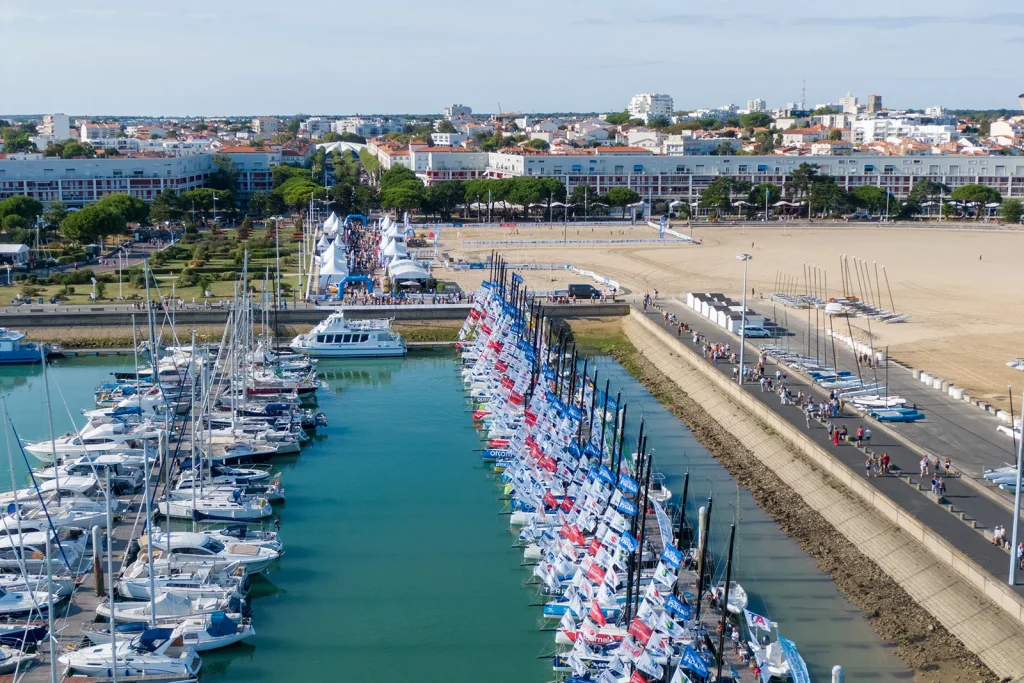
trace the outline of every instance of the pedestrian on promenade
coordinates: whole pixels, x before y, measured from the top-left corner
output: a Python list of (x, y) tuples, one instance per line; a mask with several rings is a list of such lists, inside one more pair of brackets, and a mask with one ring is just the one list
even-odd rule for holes
[(761, 391), (761, 393), (764, 393), (766, 384), (766, 380), (763, 375), (762, 377), (761, 375), (759, 382)]
[(941, 462), (937, 456), (936, 456), (934, 460), (934, 472), (939, 475), (942, 471), (941, 466)]
[(865, 472), (866, 478), (871, 478), (871, 473), (872, 461), (870, 456), (868, 456), (865, 461)]
[(862, 425), (858, 427), (856, 434), (857, 444), (858, 448), (862, 447), (865, 433), (863, 426)]
[(811, 424), (811, 411), (809, 408), (805, 410), (805, 418), (807, 429), (810, 429)]
[(863, 436), (866, 446), (870, 446), (871, 432), (869, 427), (864, 429), (864, 432)]
[(834, 446), (838, 446), (840, 438), (840, 429), (834, 429), (832, 436)]
[(1018, 569), (1024, 569), (1024, 541), (1018, 544), (1016, 551), (1016, 556), (1018, 565)]
[(943, 477), (938, 477), (938, 494), (941, 496), (945, 496), (946, 490), (945, 482)]
[(937, 477), (933, 474), (931, 481), (931, 490), (932, 494), (938, 494), (938, 481)]
[(927, 476), (929, 468), (929, 461), (927, 456), (923, 456), (920, 462), (920, 476), (922, 477)]

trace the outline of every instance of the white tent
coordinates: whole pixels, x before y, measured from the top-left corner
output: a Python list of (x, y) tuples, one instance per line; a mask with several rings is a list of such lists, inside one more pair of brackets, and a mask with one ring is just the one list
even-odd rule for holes
[(381, 230), (384, 231), (388, 230), (392, 226), (396, 224), (389, 216), (385, 216), (381, 221), (380, 226)]
[(403, 258), (408, 257), (408, 252), (404, 241), (400, 238), (396, 238), (389, 241), (382, 251), (382, 256), (393, 258)]
[(430, 278), (430, 273), (414, 260), (408, 259), (391, 261), (387, 269), (390, 276), (396, 281), (403, 280), (425, 280)]
[(404, 237), (404, 232), (400, 225), (392, 222), (392, 225), (382, 232), (380, 243), (381, 247), (386, 247), (389, 242), (395, 239)]
[(326, 277), (327, 281), (344, 279), (349, 273), (349, 269), (347, 259), (347, 255), (342, 247), (340, 250), (338, 246), (338, 241), (334, 241), (323, 253), (320, 258), (320, 273), (322, 284), (326, 284), (322, 279)]
[(332, 212), (328, 219), (324, 222), (323, 231), (325, 235), (333, 235), (337, 233), (340, 223), (340, 222), (336, 214)]
[(322, 253), (331, 243), (327, 238), (326, 234), (322, 234), (319, 240), (316, 245), (318, 253)]

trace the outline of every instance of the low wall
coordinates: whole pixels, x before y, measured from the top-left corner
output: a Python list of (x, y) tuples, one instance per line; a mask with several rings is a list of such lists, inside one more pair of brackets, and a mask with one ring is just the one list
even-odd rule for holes
[[(114, 311), (84, 306), (71, 311), (4, 314), (0, 322), (6, 327), (22, 330), (37, 327), (116, 326), (130, 326), (134, 315), (137, 323), (144, 324), (147, 314), (143, 311)], [(346, 315), (354, 319), (379, 318), (393, 318), (398, 321), (464, 320), (472, 306), (463, 304), (430, 304), (401, 306), (344, 306)], [(624, 303), (580, 303), (571, 305), (553, 305), (544, 307), (545, 313), (554, 318), (625, 316), (629, 313), (629, 306)], [(281, 310), (276, 313), (280, 325), (302, 324), (314, 324), (325, 319), (332, 309), (324, 307)], [(183, 310), (173, 314), (176, 323), (184, 326), (210, 324), (223, 324), (227, 318), (227, 310)], [(157, 312), (158, 321), (163, 320), (166, 312)]]
[(637, 311), (632, 311), (623, 328), (632, 344), (780, 478), (939, 621), (999, 676), (1016, 681), (1024, 680), (1024, 600), (1002, 582), (936, 534), (807, 437), (713, 369), (694, 352)]

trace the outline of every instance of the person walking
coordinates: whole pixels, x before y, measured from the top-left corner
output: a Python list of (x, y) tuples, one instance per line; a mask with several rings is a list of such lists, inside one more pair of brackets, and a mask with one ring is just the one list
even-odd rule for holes
[(864, 435), (865, 433), (863, 425), (859, 426), (856, 432), (857, 447), (859, 448), (863, 446)]
[(929, 461), (927, 456), (923, 456), (920, 462), (920, 476), (923, 477), (927, 476), (929, 467)]
[(834, 428), (832, 438), (833, 436), (833, 445), (837, 447), (839, 445), (840, 437), (840, 430)]
[(866, 478), (871, 478), (871, 473), (872, 461), (870, 456), (868, 456), (865, 461), (865, 472)]
[(864, 429), (863, 437), (866, 447), (870, 445), (870, 441), (872, 433), (871, 434), (870, 426)]

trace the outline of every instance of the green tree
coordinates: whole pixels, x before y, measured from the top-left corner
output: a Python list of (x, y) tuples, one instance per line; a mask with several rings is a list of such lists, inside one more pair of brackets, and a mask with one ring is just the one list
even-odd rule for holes
[(2, 227), (3, 231), (9, 234), (16, 230), (24, 230), (28, 228), (30, 223), (21, 216), (16, 214), (9, 214), (0, 221), (0, 227)]
[(136, 197), (120, 193), (105, 196), (97, 202), (97, 205), (107, 207), (121, 214), (127, 222), (132, 223), (146, 224), (149, 220), (150, 208), (146, 202)]
[(262, 191), (257, 191), (250, 196), (249, 203), (249, 207), (256, 213), (257, 217), (262, 217), (266, 215), (270, 199), (269, 193)]
[(546, 151), (550, 149), (550, 146), (548, 142), (542, 139), (536, 138), (538, 139), (533, 139), (525, 143), (525, 147), (532, 149), (543, 151)]
[(244, 241), (248, 239), (252, 230), (252, 224), (248, 216), (245, 216), (237, 229), (237, 240)]
[(508, 191), (507, 200), (512, 203), (522, 205), (524, 212), (524, 217), (528, 217), (530, 205), (539, 203), (543, 197), (544, 191), (542, 183), (540, 179), (532, 176), (522, 176), (511, 179), (511, 183)]
[(858, 187), (851, 191), (851, 198), (855, 204), (866, 209), (873, 214), (881, 213), (886, 209), (888, 192), (880, 187), (868, 185)]
[(234, 162), (228, 156), (220, 154), (215, 154), (213, 158), (213, 162), (216, 167), (209, 175), (207, 179), (207, 187), (217, 190), (229, 191), (233, 195), (237, 194), (237, 173)]
[(626, 208), (640, 200), (640, 195), (632, 189), (621, 187), (611, 187), (606, 194), (605, 198), (610, 206), (614, 207), (618, 207), (622, 209), (622, 217), (625, 218)]
[(834, 115), (841, 113), (837, 108), (829, 106), (822, 106), (824, 107), (819, 107), (812, 111), (812, 116)]
[(730, 156), (734, 154), (734, 149), (731, 143), (725, 142), (721, 142), (711, 153), (711, 155), (724, 156)]
[(549, 177), (541, 179), (541, 200), (547, 203), (547, 217), (549, 221), (552, 220), (551, 209), (552, 201), (564, 202), (566, 198), (566, 189), (563, 183), (559, 179)]
[(739, 122), (741, 127), (750, 129), (757, 128), (766, 128), (772, 125), (773, 120), (771, 116), (764, 112), (750, 112), (739, 117)]
[(736, 184), (734, 180), (726, 176), (721, 176), (712, 181), (700, 194), (699, 203), (700, 208), (717, 210), (719, 214), (731, 212), (733, 207), (732, 193), (736, 190)]
[(811, 184), (808, 196), (811, 210), (826, 215), (848, 210), (852, 205), (849, 195), (830, 178), (817, 180)]
[(774, 205), (782, 199), (782, 192), (780, 187), (772, 183), (761, 183), (751, 189), (746, 200), (749, 202), (748, 213), (755, 214), (764, 210), (766, 193), (769, 213)]
[(1020, 223), (1023, 215), (1024, 217), (1024, 204), (1018, 199), (1007, 199), (1002, 202), (999, 211), (999, 215), (1004, 222), (1015, 225)]
[(455, 133), (458, 131), (452, 123), (452, 122), (446, 119), (441, 119), (443, 120), (439, 121), (436, 127), (436, 131), (440, 133)]
[(286, 125), (285, 130), (293, 138), (298, 135), (301, 128), (301, 117), (297, 115), (297, 116), (292, 117)]
[(829, 131), (828, 140), (833, 141), (841, 141), (843, 137), (842, 130), (838, 129), (833, 129)]
[(150, 206), (150, 216), (151, 220), (158, 223), (162, 223), (168, 221), (176, 221), (180, 219), (183, 213), (183, 207), (181, 198), (174, 190), (165, 190), (156, 196)]
[(70, 213), (61, 224), (61, 232), (66, 238), (79, 243), (89, 243), (102, 240), (109, 235), (124, 233), (126, 226), (126, 222), (123, 215), (110, 206), (104, 206), (97, 203), (86, 207), (78, 211)]
[(631, 118), (628, 111), (625, 110), (621, 112), (605, 116), (605, 121), (613, 125), (622, 125), (628, 122)]
[(664, 129), (670, 126), (671, 122), (668, 118), (664, 117), (655, 117), (648, 120), (647, 125), (648, 128), (660, 130), (660, 129)]
[(22, 195), (16, 195), (0, 202), (0, 219), (12, 214), (20, 216), (30, 223), (34, 221), (36, 217), (42, 213), (43, 207), (41, 202), (33, 198)]
[(974, 183), (976, 184), (968, 184), (953, 190), (949, 195), (952, 200), (960, 201), (970, 205), (974, 205), (976, 218), (980, 219), (985, 212), (985, 205), (991, 203), (1002, 203), (1002, 197), (1000, 193), (994, 189), (982, 184)]
[(755, 149), (755, 153), (761, 155), (770, 155), (774, 150), (775, 146), (772, 134), (768, 131), (760, 131), (754, 134)]
[(589, 214), (592, 208), (592, 204), (600, 198), (594, 189), (588, 184), (582, 184), (578, 184), (574, 187), (570, 197), (569, 203), (573, 205), (573, 211), (574, 215), (582, 208), (585, 214)]
[(62, 221), (67, 215), (67, 210), (64, 204), (57, 200), (52, 200), (46, 207), (42, 215), (44, 223), (49, 229), (57, 229)]
[(444, 222), (450, 221), (453, 213), (459, 203), (461, 203), (465, 195), (465, 189), (462, 182), (458, 181), (436, 183), (426, 190), (427, 202), (433, 211), (439, 214)]
[(812, 183), (816, 182), (819, 177), (819, 166), (816, 164), (809, 164), (805, 162), (799, 165), (797, 169), (790, 173), (787, 189), (791, 196), (797, 197), (805, 195), (809, 190)]
[(9, 154), (20, 153), (28, 153), (37, 151), (36, 145), (29, 139), (28, 133), (23, 133), (10, 137), (4, 137), (4, 152)]

